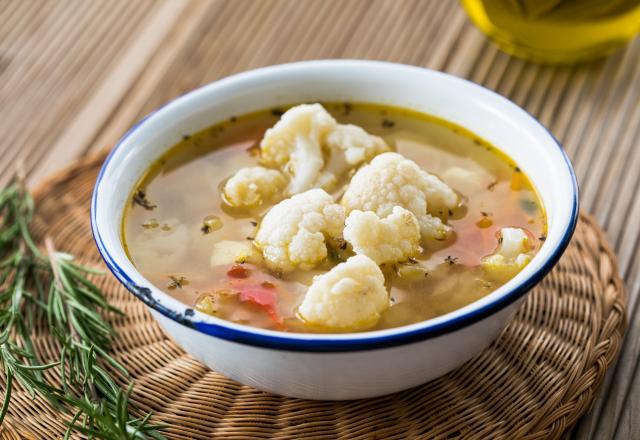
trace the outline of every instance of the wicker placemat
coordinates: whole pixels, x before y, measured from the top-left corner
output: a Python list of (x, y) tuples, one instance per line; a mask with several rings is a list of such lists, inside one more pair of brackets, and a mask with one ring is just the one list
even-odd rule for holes
[[(209, 370), (186, 354), (161, 331), (143, 305), (131, 295), (110, 275), (95, 279), (112, 303), (126, 312), (128, 317), (113, 320), (120, 335), (112, 351), (131, 372), (137, 386), (132, 398), (142, 410), (155, 412), (155, 422), (168, 424), (167, 437), (207, 439), (217, 436), (227, 438), (355, 438), (359, 439), (406, 438), (519, 438), (542, 439), (558, 438), (588, 410), (608, 367), (618, 352), (626, 324), (624, 287), (618, 275), (615, 258), (601, 230), (589, 216), (583, 214), (573, 241), (557, 267), (530, 296), (511, 324), (489, 348), (460, 368), (441, 378), (411, 390), (375, 399), (345, 402), (306, 401), (271, 395), (246, 387)], [(52, 234), (58, 247), (81, 257), (84, 262), (103, 268), (91, 236), (88, 211), (93, 185), (104, 155), (85, 159), (45, 182), (36, 192), (38, 211), (34, 223), (35, 237)], [(9, 414), (1, 431), (4, 438), (58, 438), (64, 430), (63, 417), (38, 398), (34, 401), (19, 387), (15, 392)], [(44, 359), (50, 357), (55, 346), (43, 327), (36, 330), (37, 349)]]

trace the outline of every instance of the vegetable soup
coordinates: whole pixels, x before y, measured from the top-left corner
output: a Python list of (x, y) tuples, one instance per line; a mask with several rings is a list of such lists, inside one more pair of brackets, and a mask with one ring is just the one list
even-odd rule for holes
[(122, 236), (128, 255), (140, 272), (154, 285), (195, 309), (234, 322), (267, 329), (295, 332), (344, 332), (383, 329), (419, 322), (451, 312), (484, 297), (514, 277), (528, 263), (545, 240), (546, 224), (544, 209), (530, 181), (517, 164), (493, 146), (457, 125), (412, 110), (366, 103), (323, 103), (271, 109), (233, 117), (197, 133), (184, 133), (182, 140), (156, 161), (139, 181), (124, 212)]

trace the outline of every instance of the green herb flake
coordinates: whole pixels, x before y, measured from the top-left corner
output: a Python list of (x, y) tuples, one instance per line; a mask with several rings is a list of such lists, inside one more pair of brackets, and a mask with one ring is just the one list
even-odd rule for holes
[(141, 207), (147, 210), (154, 210), (157, 206), (149, 201), (147, 197), (146, 193), (143, 189), (139, 188), (135, 192), (132, 199), (132, 203)]
[(448, 263), (450, 264), (448, 265), (453, 265), (458, 264), (458, 262), (459, 258), (450, 255), (446, 257), (444, 261)]
[(181, 289), (185, 286), (189, 284), (189, 282), (187, 278), (183, 276), (178, 276), (180, 277), (172, 275), (169, 276), (170, 282), (167, 288), (170, 290)]
[(150, 218), (152, 219), (146, 220), (143, 224), (142, 222), (142, 227), (145, 229), (154, 229), (159, 227), (159, 223), (157, 219), (153, 218)]
[(491, 290), (493, 287), (492, 283), (489, 281), (482, 279), (477, 279), (477, 281), (479, 281), (482, 287), (483, 288), (487, 290)]
[(523, 199), (521, 200), (520, 201), (520, 205), (522, 209), (526, 212), (530, 214), (535, 214), (537, 211), (537, 204), (535, 201), (527, 199)]
[(388, 118), (383, 118), (382, 122), (381, 124), (383, 128), (385, 128), (389, 129), (394, 127), (395, 126), (395, 122), (392, 120)]

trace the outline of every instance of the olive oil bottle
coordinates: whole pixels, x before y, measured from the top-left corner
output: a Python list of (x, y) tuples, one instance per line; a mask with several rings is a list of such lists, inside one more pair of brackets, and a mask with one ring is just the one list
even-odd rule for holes
[(572, 64), (601, 57), (629, 42), (640, 30), (640, 0), (461, 0), (462, 4), (475, 24), (506, 52), (536, 62), (552, 64)]

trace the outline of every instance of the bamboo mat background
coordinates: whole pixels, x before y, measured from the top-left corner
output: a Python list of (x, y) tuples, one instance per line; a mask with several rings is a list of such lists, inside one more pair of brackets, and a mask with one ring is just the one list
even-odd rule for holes
[(604, 226), (617, 252), (630, 297), (630, 329), (618, 363), (612, 370), (591, 414), (574, 429), (572, 436), (578, 439), (640, 439), (640, 320), (637, 316), (640, 283), (640, 169), (640, 38), (607, 59), (577, 67), (542, 67), (508, 57), (493, 46), (470, 24), (456, 0), (0, 0), (0, 184), (6, 183), (18, 158), (24, 159), (32, 183), (90, 151), (110, 146), (137, 120), (156, 107), (190, 89), (238, 71), (295, 60), (326, 58), (362, 58), (388, 60), (433, 68), (465, 77), (507, 96), (539, 118), (564, 145), (572, 159), (580, 181), (582, 206)]

